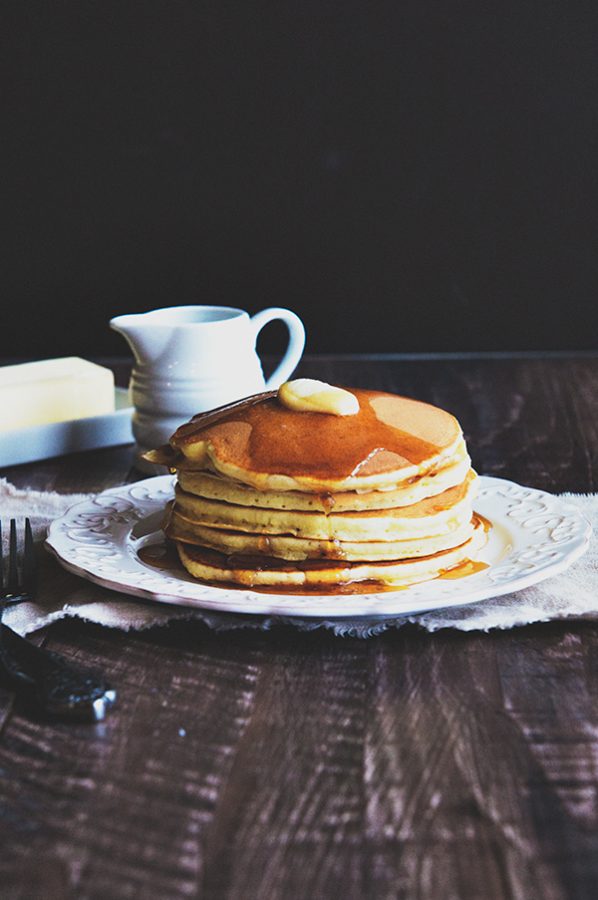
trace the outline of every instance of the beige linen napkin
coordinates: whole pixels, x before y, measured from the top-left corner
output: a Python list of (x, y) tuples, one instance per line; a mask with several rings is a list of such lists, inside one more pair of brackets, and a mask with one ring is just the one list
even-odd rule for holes
[[(64, 571), (48, 553), (40, 553), (40, 588), (38, 601), (16, 605), (5, 612), (4, 621), (21, 634), (27, 634), (64, 617), (76, 617), (92, 622), (125, 630), (138, 630), (180, 619), (198, 619), (215, 629), (253, 628), (268, 629), (278, 623), (291, 624), (306, 631), (323, 627), (340, 635), (367, 637), (412, 621), (432, 632), (442, 628), (455, 628), (463, 631), (501, 629), (538, 622), (571, 617), (598, 619), (598, 495), (562, 494), (564, 498), (577, 506), (592, 523), (593, 533), (588, 552), (566, 572), (527, 589), (470, 605), (397, 618), (389, 617), (319, 620), (215, 613), (139, 600), (102, 588)], [(0, 511), (4, 521), (12, 517), (19, 519), (30, 516), (36, 540), (43, 540), (49, 522), (60, 515), (70, 506), (88, 496), (17, 489), (5, 479), (0, 479)]]

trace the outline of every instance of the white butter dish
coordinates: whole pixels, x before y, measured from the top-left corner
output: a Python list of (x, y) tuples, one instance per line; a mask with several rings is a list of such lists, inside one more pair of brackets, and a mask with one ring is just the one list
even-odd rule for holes
[(22, 464), (76, 452), (130, 443), (134, 440), (132, 432), (131, 419), (133, 410), (131, 406), (128, 391), (123, 388), (115, 388), (115, 411), (107, 414), (3, 432), (0, 432), (0, 467)]

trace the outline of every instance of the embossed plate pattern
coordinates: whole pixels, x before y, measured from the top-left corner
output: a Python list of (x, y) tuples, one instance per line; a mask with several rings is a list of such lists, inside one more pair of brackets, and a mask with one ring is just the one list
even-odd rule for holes
[(66, 569), (110, 589), (156, 601), (221, 611), (305, 617), (400, 615), (466, 604), (521, 589), (563, 571), (586, 550), (591, 531), (590, 525), (576, 507), (553, 495), (497, 478), (482, 476), (475, 509), (493, 523), (488, 543), (479, 558), (490, 565), (483, 571), (455, 580), (438, 580), (416, 584), (396, 592), (347, 595), (308, 595), (259, 593), (248, 589), (222, 588), (203, 585), (177, 570), (159, 570), (142, 563), (137, 553), (142, 546), (160, 541), (159, 522), (164, 506), (173, 494), (174, 477), (165, 475), (112, 489), (74, 506), (52, 524), (45, 544)]

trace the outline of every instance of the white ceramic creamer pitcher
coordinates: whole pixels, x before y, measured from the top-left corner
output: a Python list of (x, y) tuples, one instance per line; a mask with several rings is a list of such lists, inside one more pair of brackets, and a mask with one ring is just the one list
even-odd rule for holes
[[(131, 400), (134, 408), (133, 431), (137, 444), (137, 466), (145, 471), (155, 471), (155, 467), (138, 459), (141, 453), (166, 443), (177, 427), (197, 413), (211, 409), (266, 389), (275, 389), (288, 379), (300, 360), (305, 342), (304, 325), (296, 314), (284, 308), (268, 308), (251, 317), (241, 309), (216, 306), (190, 305), (152, 310), (141, 314), (121, 315), (109, 321), (111, 328), (124, 335), (136, 357), (130, 383)], [(289, 331), (289, 342), (285, 355), (266, 383), (256, 348), (257, 335), (266, 324), (277, 319), (283, 320)]]

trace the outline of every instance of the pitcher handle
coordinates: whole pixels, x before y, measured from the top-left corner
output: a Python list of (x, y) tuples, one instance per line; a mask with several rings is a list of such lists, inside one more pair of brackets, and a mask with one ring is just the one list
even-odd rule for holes
[(290, 310), (283, 308), (269, 308), (259, 312), (251, 318), (256, 337), (264, 326), (274, 320), (282, 320), (286, 325), (289, 332), (289, 342), (285, 353), (281, 361), (269, 378), (265, 386), (269, 390), (276, 389), (287, 380), (298, 364), (302, 355), (305, 343), (305, 328), (300, 318)]

